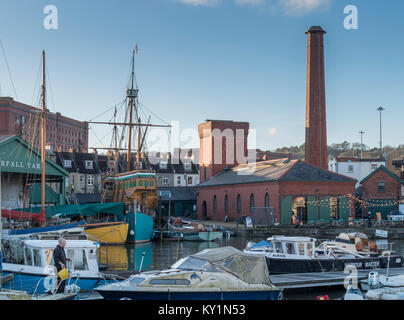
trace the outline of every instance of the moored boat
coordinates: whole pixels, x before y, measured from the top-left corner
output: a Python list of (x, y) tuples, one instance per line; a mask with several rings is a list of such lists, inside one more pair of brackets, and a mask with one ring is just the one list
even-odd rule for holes
[(403, 266), (404, 259), (401, 255), (393, 254), (389, 251), (378, 250), (373, 244), (369, 247), (363, 245), (357, 237), (350, 236), (346, 234), (341, 234), (333, 241), (326, 241), (322, 243), (317, 247), (315, 238), (305, 237), (292, 237), (276, 236), (266, 239), (270, 245), (254, 246), (251, 242), (244, 251), (249, 253), (263, 255), (267, 258), (269, 270), (270, 274), (304, 273), (317, 272), (344, 271), (347, 266), (353, 266), (360, 270), (384, 269), (388, 267), (393, 268), (397, 268)]
[(129, 224), (126, 222), (103, 222), (105, 223), (84, 224), (84, 231), (88, 236), (89, 240), (100, 242), (102, 244), (110, 245), (113, 244), (125, 244), (127, 239), (128, 233), (128, 228)]
[(223, 247), (225, 248), (206, 249), (198, 253), (179, 260), (168, 270), (144, 272), (132, 276), (118, 284), (113, 283), (100, 286), (94, 289), (106, 299), (115, 300), (123, 299), (144, 300), (277, 300), (281, 298), (281, 291), (270, 282), (266, 261), (264, 257), (244, 253), (232, 247)]
[(209, 227), (201, 223), (189, 222), (179, 218), (172, 218), (167, 224), (167, 230), (180, 237), (185, 241), (213, 241), (222, 237), (223, 237), (223, 232), (219, 229), (214, 228), (209, 226)]
[[(30, 294), (34, 293), (44, 293), (55, 290), (57, 277), (56, 270), (53, 264), (53, 251), (58, 244), (58, 240), (36, 239), (20, 239), (17, 238), (8, 240), (3, 243), (3, 274), (13, 274), (13, 279), (3, 285), (4, 288), (12, 290), (16, 289), (25, 291)], [(68, 263), (67, 268), (71, 276), (69, 284), (76, 285), (82, 290), (90, 290), (103, 281), (103, 276), (99, 271), (97, 259), (97, 250), (100, 244), (87, 240), (67, 240), (65, 249), (67, 258), (71, 258), (71, 263)]]

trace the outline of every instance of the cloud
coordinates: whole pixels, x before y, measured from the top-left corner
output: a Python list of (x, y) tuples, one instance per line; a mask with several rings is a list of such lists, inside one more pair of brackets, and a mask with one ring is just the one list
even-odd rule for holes
[(284, 14), (298, 16), (302, 16), (317, 11), (328, 10), (333, 0), (173, 0), (184, 4), (196, 6), (207, 6), (212, 7), (220, 5), (224, 1), (232, 2), (239, 6), (246, 6), (254, 8), (275, 14), (280, 12)]
[(177, 0), (177, 1), (182, 3), (185, 4), (197, 6), (215, 6), (221, 3), (221, 0)]
[(308, 14), (314, 11), (321, 10), (326, 10), (330, 7), (332, 0), (278, 0), (279, 5), (284, 13), (291, 15), (303, 15)]
[(268, 133), (269, 133), (270, 136), (274, 136), (278, 134), (278, 129), (276, 128), (271, 128)]

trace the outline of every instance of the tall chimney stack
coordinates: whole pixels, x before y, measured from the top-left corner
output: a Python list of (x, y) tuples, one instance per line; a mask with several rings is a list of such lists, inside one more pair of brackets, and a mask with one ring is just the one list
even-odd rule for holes
[(312, 26), (306, 33), (308, 37), (307, 78), (306, 116), (306, 134), (305, 161), (309, 164), (328, 170), (327, 142), (326, 119), (325, 77), (324, 66), (324, 44), (323, 37), (326, 32), (319, 26)]

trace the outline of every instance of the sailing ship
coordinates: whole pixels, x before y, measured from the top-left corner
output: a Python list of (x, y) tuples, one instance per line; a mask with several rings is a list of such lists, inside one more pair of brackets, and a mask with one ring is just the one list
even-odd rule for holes
[[(137, 51), (137, 45), (135, 51), (133, 50), (130, 82), (131, 84), (130, 89), (126, 89), (126, 117), (124, 117), (129, 120), (122, 123), (116, 122), (116, 110), (114, 116), (115, 122), (88, 122), (93, 124), (114, 125), (113, 131), (115, 146), (111, 148), (94, 148), (97, 149), (106, 149), (113, 152), (115, 167), (115, 171), (104, 179), (102, 183), (101, 198), (103, 202), (124, 202), (127, 213), (126, 216), (129, 222), (129, 232), (126, 240), (130, 243), (138, 243), (150, 241), (152, 237), (153, 229), (153, 218), (152, 216), (157, 205), (157, 186), (156, 171), (144, 169), (141, 160), (141, 154), (145, 147), (145, 138), (149, 127), (171, 127), (168, 125), (156, 125), (150, 124), (150, 116), (146, 124), (142, 122), (139, 112), (139, 107), (138, 96), (139, 90), (135, 81), (135, 54)], [(117, 173), (121, 150), (126, 150), (126, 171), (121, 173)], [(118, 147), (118, 126), (123, 126), (122, 135), (119, 141), (123, 142), (126, 129), (128, 129), (127, 149)], [(132, 169), (132, 151), (133, 129), (136, 129), (137, 140), (136, 155), (136, 165)], [(141, 131), (145, 126), (145, 131)]]

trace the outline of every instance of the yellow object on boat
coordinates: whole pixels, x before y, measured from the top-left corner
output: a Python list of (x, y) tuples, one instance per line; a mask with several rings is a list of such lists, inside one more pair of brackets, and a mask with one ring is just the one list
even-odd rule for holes
[(70, 275), (67, 269), (66, 268), (62, 268), (64, 269), (60, 269), (62, 270), (58, 272), (58, 276), (63, 280), (69, 278), (70, 276)]
[(129, 225), (128, 223), (118, 222), (113, 222), (111, 223), (105, 223), (89, 224), (85, 225), (84, 231), (88, 236), (89, 240), (94, 241), (100, 242), (102, 244), (125, 244), (127, 237)]

